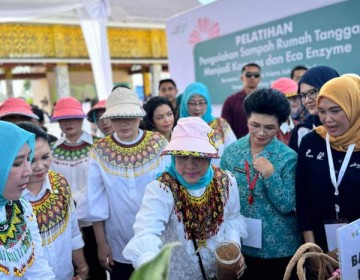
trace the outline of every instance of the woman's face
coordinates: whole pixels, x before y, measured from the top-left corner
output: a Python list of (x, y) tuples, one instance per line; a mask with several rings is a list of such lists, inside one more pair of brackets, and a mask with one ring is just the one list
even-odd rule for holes
[(96, 124), (99, 129), (104, 135), (108, 135), (112, 133), (113, 131), (113, 127), (112, 127), (110, 119), (100, 119), (103, 114), (105, 113), (105, 109), (100, 109), (95, 112)]
[(156, 131), (160, 132), (162, 135), (171, 131), (174, 125), (174, 115), (171, 109), (168, 105), (164, 104), (162, 104), (155, 109), (153, 115), (153, 123)]
[(294, 96), (287, 98), (289, 102), (291, 109), (291, 116), (296, 116), (300, 113), (301, 109), (301, 103), (300, 98), (297, 97), (297, 96)]
[(120, 140), (127, 142), (130, 142), (135, 140), (139, 134), (140, 118), (118, 118), (114, 119), (111, 119), (111, 123), (113, 128)]
[(51, 154), (49, 145), (47, 140), (41, 139), (43, 138), (39, 138), (36, 140), (34, 156), (31, 164), (32, 172), (33, 172), (29, 179), (29, 183), (40, 183), (42, 184), (46, 176), (51, 164)]
[(61, 119), (63, 120), (59, 120), (59, 123), (61, 130), (65, 135), (68, 138), (80, 137), (80, 136), (82, 133), (82, 129), (83, 119)]
[(271, 142), (277, 133), (279, 129), (278, 119), (274, 116), (256, 113), (252, 113), (248, 119), (248, 125), (250, 136), (251, 143), (257, 147), (264, 147)]
[(194, 184), (198, 182), (206, 173), (209, 167), (210, 163), (209, 159), (205, 158), (194, 157), (186, 156), (175, 156), (175, 166), (178, 173), (183, 177), (186, 182), (190, 184)]
[(343, 135), (350, 127), (350, 122), (347, 117), (343, 109), (339, 105), (327, 98), (322, 97), (319, 102), (318, 107), (318, 111), (320, 120), (328, 131), (329, 135), (334, 137)]
[(205, 98), (200, 95), (198, 95), (196, 94), (191, 97), (188, 102), (188, 109), (190, 116), (194, 116), (201, 117), (206, 113), (207, 109), (207, 102)]
[(24, 144), (24, 145), (20, 150), (14, 161), (10, 170), (8, 178), (3, 195), (4, 198), (8, 200), (17, 200), (21, 197), (23, 190), (25, 190), (29, 181), (29, 177), (31, 174), (30, 154), (31, 150), (28, 144)]
[(316, 99), (318, 92), (318, 90), (314, 87), (310, 85), (305, 83), (301, 83), (300, 86), (300, 95), (304, 95), (301, 100), (303, 104), (312, 116), (313, 115), (318, 115), (318, 112), (316, 104)]

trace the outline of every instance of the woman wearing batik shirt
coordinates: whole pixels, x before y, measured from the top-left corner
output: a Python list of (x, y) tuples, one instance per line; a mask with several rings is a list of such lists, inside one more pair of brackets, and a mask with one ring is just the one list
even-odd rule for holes
[[(154, 181), (147, 186), (143, 201), (134, 226), (135, 235), (130, 241), (123, 252), (136, 268), (155, 257), (164, 245), (173, 242), (180, 242), (182, 246), (173, 248), (170, 266), (170, 280), (213, 279), (215, 270), (215, 248), (220, 241), (233, 241), (241, 247), (241, 239), (247, 236), (245, 219), (240, 213), (239, 195), (235, 178), (230, 172), (223, 170), (211, 164), (212, 159), (219, 156), (213, 140), (213, 130), (199, 117), (180, 118), (175, 128), (170, 142), (162, 154), (171, 156), (171, 163), (163, 173)], [(241, 256), (236, 266), (236, 273), (239, 278), (244, 270), (244, 258)]]
[(54, 280), (55, 276), (46, 259), (44, 256), (41, 239), (36, 221), (36, 217), (33, 212), (30, 203), (25, 200), (20, 198), (29, 181), (29, 178), (32, 172), (30, 163), (33, 155), (35, 138), (34, 135), (20, 128), (14, 124), (7, 122), (0, 121), (0, 132), (2, 130), (0, 150), (1, 165), (0, 170), (0, 279), (24, 279), (28, 280), (39, 279), (44, 279)]
[[(182, 99), (180, 107), (180, 118), (185, 117), (194, 116), (201, 117), (214, 131), (214, 141), (217, 148), (221, 157), (225, 148), (232, 143), (236, 141), (236, 137), (229, 124), (225, 119), (221, 118), (217, 118), (212, 115), (212, 111), (210, 95), (207, 87), (203, 83), (198, 82), (188, 85), (182, 95)], [(220, 166), (220, 158), (218, 159), (214, 159), (211, 163)]]
[(249, 133), (235, 142), (226, 149), (221, 160), (221, 168), (231, 171), (236, 178), (240, 195), (240, 202), (243, 215), (249, 219), (248, 230), (252, 240), (244, 240), (243, 251), (247, 265), (243, 278), (247, 280), (272, 279), (282, 279), (287, 265), (296, 250), (301, 244), (301, 236), (297, 229), (295, 211), (295, 172), (297, 155), (293, 150), (276, 138), (281, 124), (288, 119), (290, 112), (290, 105), (283, 93), (273, 89), (258, 89), (247, 96), (244, 101), (244, 107), (248, 120)]
[(106, 272), (102, 267), (98, 261), (96, 243), (92, 224), (83, 220), (87, 205), (86, 202), (86, 191), (89, 163), (89, 155), (92, 145), (96, 139), (88, 133), (82, 130), (83, 121), (86, 116), (79, 101), (72, 97), (63, 97), (58, 100), (54, 108), (54, 112), (50, 119), (53, 121), (58, 121), (61, 130), (64, 136), (51, 145), (52, 155), (52, 163), (50, 169), (63, 175), (69, 183), (76, 206), (76, 213), (79, 220), (82, 231), (85, 244), (84, 251), (85, 256), (90, 269), (89, 276), (94, 279), (106, 280)]
[(69, 185), (66, 179), (59, 173), (49, 170), (51, 162), (51, 156), (47, 133), (34, 124), (29, 122), (22, 122), (17, 125), (34, 134), (36, 138), (34, 156), (31, 164), (33, 173), (30, 177), (27, 188), (23, 193), (23, 197), (30, 202), (37, 219), (38, 224), (44, 250), (44, 254), (50, 265), (53, 269), (57, 280), (70, 280), (74, 275), (74, 263), (77, 275), (83, 279), (87, 279), (89, 270), (83, 254), (83, 249), (84, 243), (81, 236)]
[(157, 174), (164, 170), (168, 161), (160, 156), (167, 142), (164, 136), (159, 133), (139, 129), (140, 121), (145, 114), (141, 101), (137, 95), (127, 88), (121, 87), (115, 87), (106, 102), (106, 111), (101, 118), (110, 119), (115, 132), (103, 138), (93, 145), (90, 162), (87, 192), (89, 213), (88, 220), (93, 222), (99, 251), (99, 258), (102, 265), (110, 271), (111, 279), (128, 279), (133, 271), (130, 261), (124, 258), (122, 251), (127, 243), (133, 236), (132, 226), (135, 221), (135, 216), (139, 209), (146, 186), (150, 182), (156, 178)]

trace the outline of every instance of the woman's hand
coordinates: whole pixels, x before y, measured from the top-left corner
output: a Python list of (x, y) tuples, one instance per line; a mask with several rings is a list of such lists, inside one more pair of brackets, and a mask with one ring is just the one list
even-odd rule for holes
[(261, 176), (265, 179), (266, 179), (272, 175), (275, 170), (274, 167), (271, 162), (264, 157), (258, 157), (260, 158), (256, 158), (253, 162), (253, 165), (256, 171), (260, 173)]
[(239, 267), (238, 271), (237, 272), (237, 279), (241, 279), (239, 278), (243, 275), (246, 265), (245, 266), (245, 261), (244, 257), (240, 251)]
[(75, 280), (84, 280), (88, 279), (89, 275), (89, 267), (87, 266), (79, 268), (76, 269), (76, 276), (72, 279)]
[(111, 266), (115, 265), (114, 264), (112, 256), (112, 251), (110, 247), (107, 243), (108, 242), (104, 242), (100, 244), (98, 244), (98, 256), (100, 264), (107, 270), (111, 272), (112, 271)]

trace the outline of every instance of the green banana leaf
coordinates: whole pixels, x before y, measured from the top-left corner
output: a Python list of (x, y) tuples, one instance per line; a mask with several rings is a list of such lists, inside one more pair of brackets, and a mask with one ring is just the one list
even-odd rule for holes
[(170, 258), (172, 249), (176, 246), (182, 245), (180, 242), (174, 242), (166, 245), (161, 250), (154, 259), (149, 262), (146, 262), (133, 272), (129, 280), (167, 280), (169, 276), (170, 262)]

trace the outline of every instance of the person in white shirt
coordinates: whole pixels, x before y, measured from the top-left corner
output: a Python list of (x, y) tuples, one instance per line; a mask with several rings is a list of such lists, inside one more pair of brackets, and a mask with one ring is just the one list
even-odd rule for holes
[[(211, 159), (220, 157), (213, 139), (214, 132), (208, 124), (199, 117), (180, 118), (174, 129), (171, 140), (162, 154), (171, 156), (171, 163), (163, 173), (154, 181), (147, 186), (140, 210), (136, 217), (136, 221), (133, 227), (135, 234), (123, 251), (125, 258), (131, 260), (134, 267), (137, 268), (146, 262), (152, 260), (165, 244), (177, 241), (183, 245), (174, 248), (172, 253), (170, 267), (170, 280), (209, 279), (214, 276), (215, 264), (214, 250), (220, 241), (235, 241), (241, 248), (241, 239), (247, 237), (247, 226), (244, 218), (240, 213), (239, 194), (235, 177), (228, 171), (223, 170), (211, 164)], [(239, 260), (236, 273), (239, 278), (244, 272), (244, 259), (241, 255)]]
[(33, 173), (29, 178), (28, 188), (23, 191), (23, 197), (30, 202), (36, 215), (45, 255), (50, 265), (53, 269), (57, 280), (70, 280), (74, 275), (74, 270), (73, 263), (75, 264), (77, 275), (83, 279), (87, 279), (89, 270), (82, 250), (84, 243), (81, 236), (69, 185), (66, 179), (59, 173), (49, 170), (51, 162), (51, 156), (47, 133), (34, 124), (29, 122), (22, 122), (17, 124), (21, 128), (31, 133), (35, 134), (35, 147), (34, 156), (31, 165)]
[(115, 87), (106, 102), (106, 110), (100, 119), (110, 119), (115, 133), (99, 140), (93, 145), (91, 153), (87, 191), (87, 198), (89, 215), (87, 219), (93, 223), (98, 247), (100, 263), (110, 272), (111, 279), (120, 280), (129, 278), (133, 270), (130, 261), (124, 258), (122, 251), (127, 243), (133, 236), (132, 227), (135, 221), (135, 216), (140, 207), (144, 192), (147, 184), (156, 178), (157, 174), (164, 171), (168, 160), (160, 156), (168, 141), (159, 133), (139, 129), (141, 119), (145, 114), (141, 101), (137, 95), (127, 88), (121, 87)]
[(55, 276), (44, 255), (37, 223), (30, 203), (21, 198), (22, 192), (26, 187), (32, 172), (30, 163), (33, 156), (35, 139), (34, 135), (9, 122), (0, 121), (0, 132), (2, 130), (0, 150), (0, 259), (0, 279), (23, 279), (28, 280), (39, 279), (54, 280)]
[(87, 116), (83, 110), (82, 105), (78, 100), (72, 97), (63, 97), (58, 100), (54, 108), (54, 112), (50, 119), (53, 121), (58, 121), (62, 132), (65, 135), (55, 142), (51, 144), (52, 161), (50, 169), (63, 175), (69, 183), (76, 206), (75, 211), (79, 220), (85, 244), (84, 251), (85, 257), (90, 269), (89, 273), (90, 279), (103, 280), (107, 280), (106, 272), (98, 261), (97, 254), (97, 250), (95, 236), (91, 222), (85, 222), (83, 218), (86, 212), (87, 203), (86, 202), (86, 191), (89, 163), (89, 155), (92, 145), (97, 139), (82, 129), (83, 121)]

